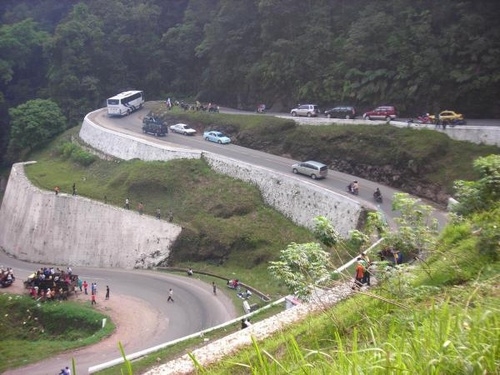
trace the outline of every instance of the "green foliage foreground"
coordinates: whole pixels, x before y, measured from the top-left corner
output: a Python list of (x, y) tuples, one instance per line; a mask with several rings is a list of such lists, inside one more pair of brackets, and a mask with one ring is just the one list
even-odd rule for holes
[[(308, 317), (301, 323), (285, 329), (280, 333), (217, 364), (204, 369), (206, 373), (219, 374), (406, 374), (495, 374), (500, 366), (500, 335), (499, 280), (500, 266), (492, 257), (479, 252), (476, 246), (479, 239), (470, 229), (475, 225), (462, 223), (449, 225), (430, 259), (420, 265), (392, 268), (387, 272), (381, 269), (376, 275), (379, 279), (379, 285), (367, 292), (363, 292), (317, 315)], [(500, 211), (493, 216), (499, 223)]]
[[(107, 316), (96, 311), (88, 305), (69, 301), (40, 303), (27, 296), (23, 296), (8, 294), (0, 294), (0, 353), (0, 373), (8, 369), (25, 365), (56, 354), (66, 350), (86, 346), (98, 342), (115, 330), (115, 326)], [(104, 318), (108, 319), (106, 325), (102, 329), (102, 322)]]

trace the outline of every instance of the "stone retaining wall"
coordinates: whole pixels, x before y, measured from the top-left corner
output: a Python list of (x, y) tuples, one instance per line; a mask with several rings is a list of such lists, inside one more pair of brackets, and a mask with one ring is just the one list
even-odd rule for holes
[(299, 178), (283, 174), (277, 172), (210, 153), (203, 153), (203, 157), (215, 171), (255, 184), (259, 188), (265, 202), (289, 218), (297, 224), (312, 229), (314, 225), (314, 218), (318, 216), (325, 216), (331, 221), (335, 228), (345, 238), (351, 230), (356, 228), (363, 209), (359, 203), (347, 197)]
[[(41, 190), (33, 186), (25, 176), (23, 164), (15, 164), (12, 169), (0, 211), (0, 247), (21, 260), (51, 264), (65, 264), (85, 266), (131, 268), (141, 268), (155, 265), (167, 258), (172, 244), (181, 232), (181, 227), (151, 217), (81, 197)], [(356, 228), (364, 209), (357, 201), (298, 178), (211, 153), (156, 143), (102, 127), (92, 121), (89, 113), (81, 125), (80, 138), (92, 147), (114, 157), (123, 159), (162, 160), (166, 161), (179, 158), (204, 158), (215, 171), (255, 184), (260, 190), (265, 202), (301, 226), (312, 228), (314, 224), (314, 217), (321, 215), (329, 219), (342, 236), (347, 236), (349, 231)]]
[(164, 161), (182, 158), (201, 158), (201, 151), (197, 150), (174, 147), (155, 143), (126, 134), (108, 129), (100, 126), (91, 120), (92, 115), (96, 112), (101, 112), (99, 110), (86, 115), (79, 134), (80, 138), (94, 148), (112, 156), (123, 160), (139, 159), (147, 161)]
[(155, 218), (81, 197), (41, 190), (33, 186), (24, 174), (24, 164), (13, 165), (0, 211), (0, 246), (18, 259), (45, 264), (65, 264), (75, 266), (114, 267), (127, 269), (136, 268), (144, 268), (155, 265), (169, 256), (171, 246), (181, 231), (181, 227)]

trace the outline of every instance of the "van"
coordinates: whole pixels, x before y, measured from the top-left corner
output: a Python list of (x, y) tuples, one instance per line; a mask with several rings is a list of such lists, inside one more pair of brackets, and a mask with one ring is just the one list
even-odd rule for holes
[(331, 118), (340, 118), (351, 119), (355, 119), (356, 115), (356, 111), (354, 107), (350, 106), (340, 106), (327, 110), (324, 112), (326, 117)]
[(156, 136), (166, 136), (167, 133), (168, 135), (168, 128), (166, 124), (160, 119), (154, 116), (146, 116), (143, 120), (143, 124), (142, 129), (144, 133), (147, 133), (152, 134)]
[(314, 161), (307, 161), (298, 163), (292, 165), (292, 172), (295, 174), (301, 174), (306, 175), (310, 177), (315, 180), (315, 179), (326, 178), (328, 171), (328, 166), (324, 164)]

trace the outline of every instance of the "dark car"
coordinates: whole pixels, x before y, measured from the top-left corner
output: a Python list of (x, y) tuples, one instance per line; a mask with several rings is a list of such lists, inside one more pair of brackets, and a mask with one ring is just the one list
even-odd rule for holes
[(354, 119), (356, 116), (356, 111), (354, 107), (350, 106), (339, 106), (325, 111), (324, 113), (326, 117), (331, 118), (337, 118)]
[(143, 124), (142, 129), (144, 133), (147, 133), (152, 134), (156, 136), (166, 136), (167, 133), (168, 135), (168, 128), (166, 124), (160, 119), (154, 116), (148, 115), (143, 120)]

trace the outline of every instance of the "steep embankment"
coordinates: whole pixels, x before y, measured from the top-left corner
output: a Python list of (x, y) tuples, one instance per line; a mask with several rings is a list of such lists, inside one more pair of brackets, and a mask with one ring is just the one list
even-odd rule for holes
[(446, 205), (449, 197), (453, 194), (453, 180), (472, 180), (477, 177), (472, 169), (472, 161), (482, 156), (500, 153), (500, 147), (476, 144), (470, 142), (453, 140), (447, 134), (430, 129), (398, 128), (394, 126), (369, 124), (327, 125), (319, 121), (317, 126), (300, 126), (292, 119), (276, 118), (269, 116), (240, 116), (236, 115), (219, 117), (187, 112), (167, 111), (160, 106), (152, 109), (168, 122), (184, 122), (200, 130), (207, 126), (216, 128), (231, 136), (233, 142), (241, 146), (299, 160), (319, 160), (329, 165), (332, 169), (372, 181), (425, 198), (442, 205)]

